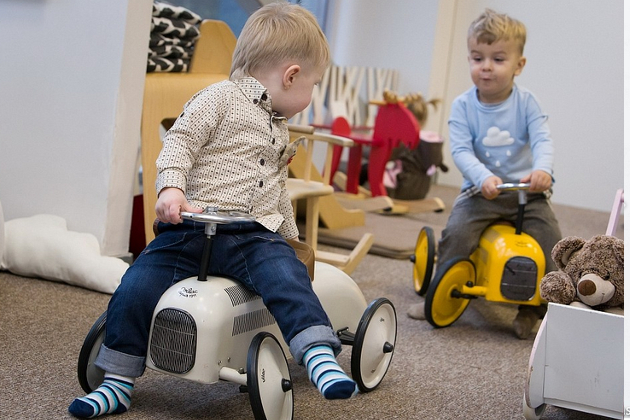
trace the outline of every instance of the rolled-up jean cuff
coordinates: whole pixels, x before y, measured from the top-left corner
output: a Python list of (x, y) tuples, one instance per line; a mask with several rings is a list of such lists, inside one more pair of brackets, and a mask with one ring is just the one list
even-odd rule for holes
[(94, 364), (98, 367), (109, 373), (113, 373), (118, 375), (136, 378), (141, 376), (145, 369), (145, 357), (130, 355), (110, 349), (102, 344)]
[(289, 345), (291, 353), (298, 364), (302, 365), (302, 360), (305, 353), (308, 349), (316, 345), (326, 345), (331, 346), (336, 357), (341, 351), (341, 341), (330, 327), (322, 325), (315, 325), (307, 328), (299, 333), (290, 341)]

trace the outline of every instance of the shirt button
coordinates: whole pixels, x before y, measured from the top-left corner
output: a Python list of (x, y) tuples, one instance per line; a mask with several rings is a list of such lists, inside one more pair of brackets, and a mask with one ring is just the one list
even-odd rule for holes
[(259, 181), (259, 187), (261, 187), (262, 189), (263, 185), (263, 181), (261, 181), (263, 180)]
[(267, 100), (267, 96), (266, 94), (262, 94), (261, 99), (262, 101), (266, 101)]
[(260, 165), (264, 165), (265, 162), (264, 159), (260, 159)]
[(253, 103), (256, 104), (258, 104), (258, 99), (253, 99)]

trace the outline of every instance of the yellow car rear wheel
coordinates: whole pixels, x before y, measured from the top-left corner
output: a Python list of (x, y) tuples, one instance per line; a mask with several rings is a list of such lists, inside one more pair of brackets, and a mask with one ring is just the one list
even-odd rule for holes
[(420, 296), (424, 296), (428, 289), (432, 277), (435, 257), (435, 242), (433, 230), (429, 227), (423, 227), (419, 233), (414, 254), (410, 257), (413, 264), (413, 283), (415, 292)]

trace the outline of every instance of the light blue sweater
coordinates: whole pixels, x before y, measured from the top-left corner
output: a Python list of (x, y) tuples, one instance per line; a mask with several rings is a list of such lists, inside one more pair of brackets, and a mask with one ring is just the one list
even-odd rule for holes
[(506, 182), (517, 182), (534, 170), (541, 170), (553, 175), (553, 146), (547, 122), (548, 116), (542, 112), (541, 108), (533, 94), (515, 84), (509, 97), (502, 103), (489, 105), (479, 102), (477, 95), (477, 88), (473, 87), (454, 100), (449, 121), (449, 137), (452, 156), (456, 165), (464, 177), (463, 190), (474, 185), (480, 189), (485, 179), (494, 174)]

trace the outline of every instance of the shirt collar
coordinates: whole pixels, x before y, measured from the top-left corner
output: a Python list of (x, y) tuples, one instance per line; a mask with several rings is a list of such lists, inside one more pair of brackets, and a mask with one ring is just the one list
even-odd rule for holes
[(269, 113), (273, 115), (270, 95), (265, 87), (256, 79), (252, 77), (244, 77), (234, 81), (234, 82), (248, 99), (254, 104), (260, 106)]

